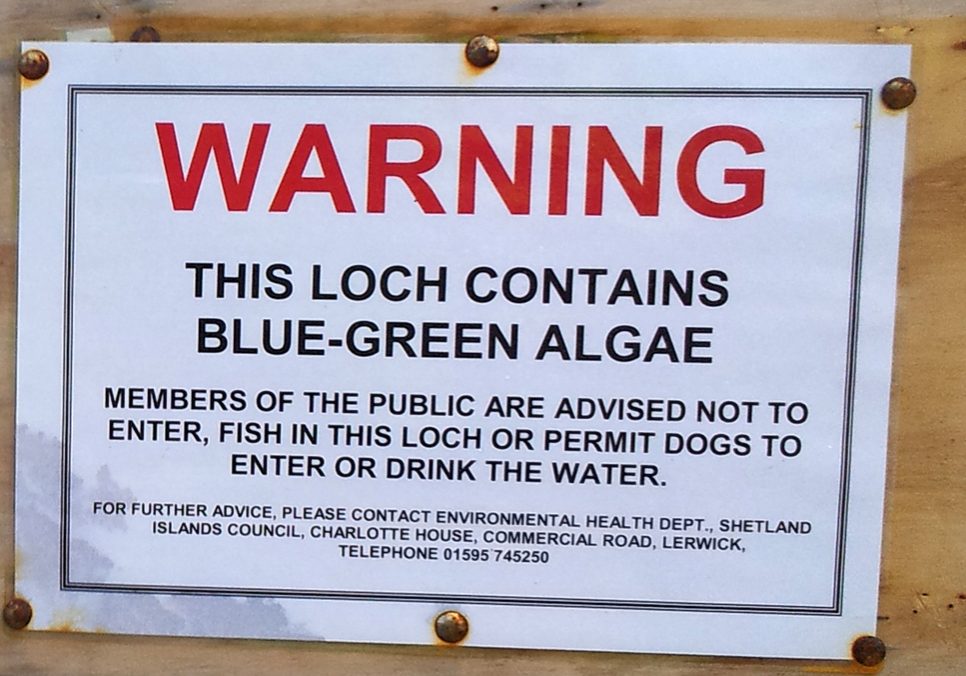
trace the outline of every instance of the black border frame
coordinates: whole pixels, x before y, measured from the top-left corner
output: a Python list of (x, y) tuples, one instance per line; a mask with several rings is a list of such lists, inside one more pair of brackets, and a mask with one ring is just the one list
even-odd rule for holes
[[(868, 175), (872, 89), (640, 88), (536, 87), (504, 88), (354, 86), (176, 86), (154, 85), (67, 85), (67, 151), (64, 284), (63, 418), (61, 472), (60, 587), (62, 591), (117, 593), (177, 594), (181, 595), (288, 598), (309, 598), (337, 600), (477, 604), (511, 606), (564, 607), (727, 613), (777, 614), (807, 616), (842, 616), (848, 512), (860, 291)], [(842, 446), (833, 599), (831, 606), (811, 606), (748, 604), (712, 604), (611, 599), (545, 598), (452, 594), (212, 587), (186, 587), (74, 582), (70, 580), (70, 502), (71, 410), (74, 214), (78, 98), (86, 94), (266, 96), (420, 96), (443, 97), (529, 97), (796, 98), (858, 98), (862, 113), (857, 177), (842, 436)]]

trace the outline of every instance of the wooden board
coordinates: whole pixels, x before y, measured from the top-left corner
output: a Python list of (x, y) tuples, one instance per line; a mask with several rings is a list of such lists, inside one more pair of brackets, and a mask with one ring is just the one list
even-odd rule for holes
[[(958, 0), (907, 3), (900, 0), (794, 1), (741, 0), (733, 6), (697, 0), (539, 0), (520, 2), (453, 0), (281, 0), (277, 3), (222, 0), (35, 0), (0, 0), (0, 325), (0, 571), (5, 599), (14, 594), (13, 472), (19, 78), (16, 69), (20, 40), (106, 35), (105, 28), (124, 41), (139, 24), (155, 25), (164, 41), (293, 41), (378, 40), (459, 41), (481, 32), (516, 41), (756, 41), (912, 43), (913, 75), (921, 94), (911, 109), (900, 259), (900, 281), (878, 634), (890, 649), (881, 673), (947, 675), (966, 673), (966, 218), (966, 7)], [(1, 631), (0, 674), (263, 673), (566, 674), (714, 674), (873, 673), (877, 670), (846, 663), (595, 654), (454, 648), (424, 648), (288, 642), (150, 638), (73, 634), (67, 621), (62, 634)], [(625, 615), (615, 611), (613, 632), (638, 631)]]

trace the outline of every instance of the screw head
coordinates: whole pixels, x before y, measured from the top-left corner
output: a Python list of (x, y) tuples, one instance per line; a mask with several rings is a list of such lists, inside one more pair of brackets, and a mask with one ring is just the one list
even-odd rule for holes
[(913, 103), (917, 94), (916, 86), (910, 79), (903, 77), (895, 77), (886, 82), (881, 91), (880, 95), (883, 102), (889, 109), (896, 110), (904, 109)]
[(151, 25), (145, 25), (134, 30), (130, 37), (130, 42), (161, 42), (161, 37), (159, 31)]
[(479, 68), (484, 68), (494, 64), (499, 55), (499, 45), (495, 39), (486, 35), (479, 35), (470, 39), (467, 43), (465, 50), (466, 59), (473, 65)]
[(852, 650), (852, 656), (859, 664), (869, 667), (876, 666), (882, 663), (886, 655), (886, 647), (883, 641), (877, 637), (873, 636), (861, 636), (853, 643)]
[(468, 633), (469, 625), (467, 618), (461, 613), (457, 611), (445, 611), (437, 616), (434, 623), (435, 632), (438, 638), (447, 643), (455, 644), (464, 640)]
[(32, 618), (32, 607), (26, 600), (18, 598), (14, 598), (6, 604), (3, 610), (3, 618), (6, 625), (12, 629), (19, 630), (25, 628), (29, 623)]
[(50, 64), (48, 57), (43, 51), (36, 49), (29, 49), (21, 54), (18, 64), (18, 70), (22, 77), (29, 80), (38, 80), (44, 77), (48, 73)]

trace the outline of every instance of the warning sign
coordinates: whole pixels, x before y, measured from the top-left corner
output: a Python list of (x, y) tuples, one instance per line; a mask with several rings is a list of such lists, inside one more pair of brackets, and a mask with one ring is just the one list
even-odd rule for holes
[[(433, 616), (452, 609), (467, 618), (471, 645), (845, 658), (854, 635), (874, 632), (905, 115), (882, 107), (878, 87), (909, 69), (907, 48), (850, 46), (506, 45), (497, 63), (482, 71), (465, 64), (461, 45), (37, 45), (50, 59), (50, 73), (23, 91), (17, 483), (18, 590), (33, 601), (36, 629), (55, 625), (66, 608), (80, 609), (76, 626), (119, 632), (431, 643)], [(643, 630), (614, 634), (604, 620), (618, 609)], [(188, 67), (201, 49), (212, 69)], [(183, 624), (187, 608), (204, 623)]]

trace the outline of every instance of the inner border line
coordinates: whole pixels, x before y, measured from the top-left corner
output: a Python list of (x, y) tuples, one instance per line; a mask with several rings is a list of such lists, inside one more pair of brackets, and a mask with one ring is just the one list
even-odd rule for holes
[[(446, 602), (497, 605), (597, 608), (802, 615), (841, 615), (843, 595), (855, 388), (855, 374), (862, 259), (868, 175), (872, 89), (615, 88), (547, 87), (500, 88), (355, 86), (349, 87), (97, 85), (69, 85), (67, 116), (67, 170), (65, 236), (64, 376), (61, 517), (60, 588), (65, 591), (267, 597), (381, 601)], [(858, 98), (862, 104), (862, 134), (859, 146), (851, 278), (848, 339), (845, 369), (845, 382), (833, 598), (832, 606), (809, 606), (754, 604), (712, 604), (611, 599), (543, 598), (449, 594), (203, 587), (190, 587), (71, 582), (70, 577), (70, 503), (73, 287), (77, 121), (78, 98), (81, 94), (194, 96), (199, 95), (309, 97), (344, 96), (516, 97), (747, 98)]]

